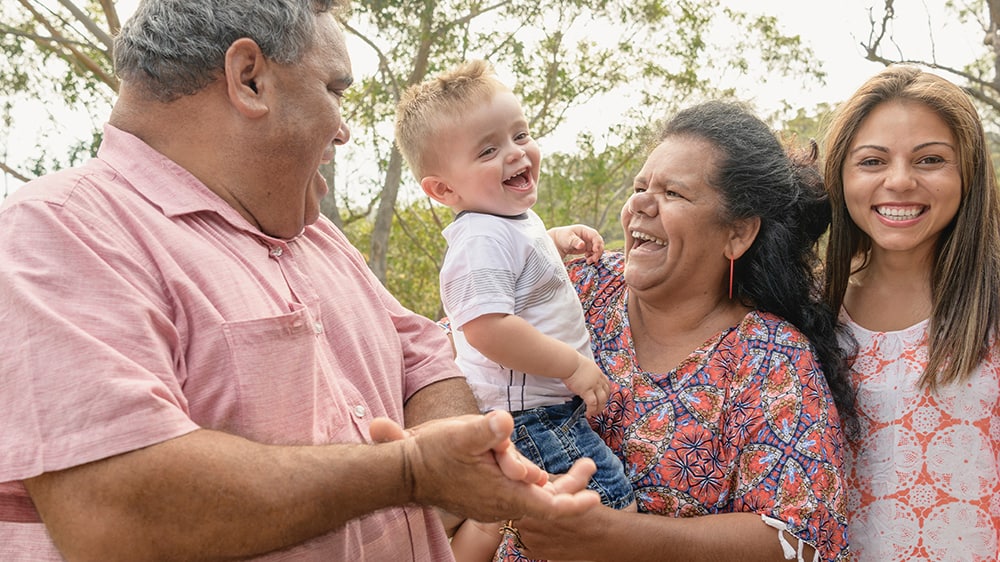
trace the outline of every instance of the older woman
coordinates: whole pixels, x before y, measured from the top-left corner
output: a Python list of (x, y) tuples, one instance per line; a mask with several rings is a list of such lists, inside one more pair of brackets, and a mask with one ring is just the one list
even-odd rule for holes
[(827, 134), (828, 156), (825, 171), (834, 213), (827, 257), (827, 297), (858, 344), (849, 377), (857, 389), (859, 430), (846, 455), (851, 543), (859, 560), (995, 561), (1000, 555), (1000, 350), (996, 338), (1000, 320), (1000, 195), (983, 126), (971, 100), (960, 88), (942, 78), (912, 67), (891, 67), (870, 78), (841, 107)]
[[(830, 310), (816, 296), (814, 243), (830, 221), (814, 154), (794, 164), (769, 128), (740, 105), (712, 101), (683, 111), (668, 122), (634, 183), (634, 191), (622, 210), (621, 221), (625, 234), (625, 253), (605, 253), (596, 265), (577, 261), (569, 265), (590, 327), (596, 358), (614, 384), (609, 404), (597, 424), (600, 433), (622, 460), (635, 490), (639, 513), (626, 513), (598, 506), (581, 516), (554, 521), (518, 520), (497, 557), (512, 561), (523, 557), (598, 560), (779, 560), (787, 558), (836, 560), (848, 558), (841, 447), (840, 410), (850, 412), (851, 404)], [(573, 247), (572, 233), (563, 230), (554, 235), (562, 248)]]

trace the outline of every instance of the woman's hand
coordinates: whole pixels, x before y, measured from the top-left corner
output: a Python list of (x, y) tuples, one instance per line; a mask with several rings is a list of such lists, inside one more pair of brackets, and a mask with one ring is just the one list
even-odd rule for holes
[(521, 551), (527, 558), (541, 560), (602, 560), (606, 558), (599, 553), (602, 543), (614, 543), (616, 539), (631, 540), (628, 536), (621, 537), (611, 540), (607, 525), (613, 518), (623, 514), (603, 505), (596, 505), (581, 513), (560, 517), (556, 519), (544, 520), (533, 518), (525, 518), (512, 522), (524, 547)]

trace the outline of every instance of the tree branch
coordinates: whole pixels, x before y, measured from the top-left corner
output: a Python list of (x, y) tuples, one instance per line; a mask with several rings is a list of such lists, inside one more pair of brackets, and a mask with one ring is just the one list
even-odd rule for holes
[(121, 28), (121, 24), (116, 7), (115, 8), (114, 0), (100, 0), (100, 1), (111, 35), (117, 35)]
[(359, 39), (371, 48), (375, 53), (379, 62), (379, 72), (385, 76), (391, 87), (394, 99), (399, 99), (401, 92), (401, 88), (397, 78), (391, 69), (387, 55), (373, 42), (371, 38), (361, 32), (356, 28), (349, 24), (346, 19), (342, 19), (341, 23), (344, 29)]
[(866, 59), (873, 60), (869, 57), (876, 56), (881, 45), (881, 41), (885, 38), (889, 22), (894, 18), (893, 0), (885, 0), (885, 9), (877, 36), (875, 36), (876, 30), (876, 23), (873, 13), (873, 8), (868, 9), (869, 14), (870, 32), (867, 44), (862, 43), (862, 47), (866, 50)]
[(9, 175), (22, 182), (29, 182), (32, 178), (24, 175), (15, 169), (10, 167), (4, 162), (0, 160), (0, 168), (5, 174)]
[(42, 36), (35, 34), (22, 31), (8, 26), (8, 25), (0, 23), (0, 32), (5, 35), (9, 35), (26, 38), (36, 43), (42, 48), (51, 48), (45, 43), (55, 43), (69, 45), (75, 45), (83, 47), (90, 47), (90, 44), (83, 42), (61, 37), (54, 37)]
[[(894, 64), (906, 64), (919, 65), (932, 69), (943, 71), (965, 81), (968, 85), (962, 88), (973, 98), (995, 110), (1000, 112), (1000, 99), (996, 98), (1000, 90), (1000, 45), (997, 39), (997, 30), (1000, 14), (1000, 0), (988, 0), (991, 22), (985, 33), (984, 43), (992, 46), (994, 62), (994, 77), (990, 80), (986, 80), (965, 70), (938, 63), (932, 47), (932, 61), (927, 61), (904, 58), (900, 53), (899, 58), (891, 59), (880, 54), (881, 43), (886, 37), (889, 24), (895, 16), (894, 11), (893, 0), (884, 0), (885, 12), (878, 26), (869, 9), (871, 30), (867, 44), (861, 43), (866, 59), (887, 66)], [(931, 35), (932, 46), (933, 48), (933, 35)]]
[[(72, 42), (65, 40), (64, 36), (41, 14), (31, 6), (27, 0), (18, 0), (31, 13), (33, 18), (49, 31), (55, 44), (61, 46), (70, 53), (72, 59), (89, 71), (97, 78), (115, 91), (118, 91), (118, 81), (116, 77), (105, 72), (97, 62), (87, 55), (75, 48)], [(40, 47), (60, 54), (60, 49), (35, 40)], [(97, 50), (104, 53), (99, 47)]]
[(60, 4), (64, 6), (70, 13), (92, 33), (95, 38), (105, 45), (105, 49), (102, 50), (105, 56), (110, 59), (111, 57), (111, 50), (113, 46), (113, 39), (90, 18), (89, 16), (68, 0), (59, 0)]
[(443, 33), (452, 28), (467, 24), (476, 18), (486, 13), (497, 9), (507, 5), (509, 2), (498, 2), (498, 3), (476, 10), (471, 11), (460, 18), (447, 22), (437, 29), (435, 32)]

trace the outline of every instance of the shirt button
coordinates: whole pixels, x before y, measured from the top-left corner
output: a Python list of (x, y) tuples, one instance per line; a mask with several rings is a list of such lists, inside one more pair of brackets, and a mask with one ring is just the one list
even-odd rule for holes
[(366, 408), (362, 405), (356, 405), (354, 408), (354, 413), (356, 417), (361, 418), (365, 416), (366, 412)]
[(323, 326), (321, 322), (318, 321), (314, 323), (313, 327), (316, 334), (321, 334), (323, 331)]
[(270, 256), (277, 258), (277, 257), (281, 257), (283, 253), (283, 251), (281, 247), (274, 247), (269, 251)]

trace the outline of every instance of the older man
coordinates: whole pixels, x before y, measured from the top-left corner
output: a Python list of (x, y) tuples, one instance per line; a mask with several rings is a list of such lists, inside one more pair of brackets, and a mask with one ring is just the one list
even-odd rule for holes
[(578, 512), (597, 500), (581, 490), (593, 465), (580, 464), (556, 486), (538, 484), (545, 475), (519, 461), (509, 444), (510, 417), (501, 413), (430, 420), (476, 412), (475, 403), (437, 326), (401, 307), (370, 274), (359, 254), (318, 210), (327, 186), (317, 170), (350, 135), (339, 113), (342, 95), (353, 79), (343, 36), (332, 15), (334, 1), (284, 0), (144, 0), (123, 28), (115, 46), (115, 65), (123, 83), (97, 158), (80, 167), (46, 176), (15, 192), (0, 213), (0, 420), (0, 560), (178, 560), (253, 557), (302, 560), (449, 560), (452, 554), (432, 505), (483, 519)]

